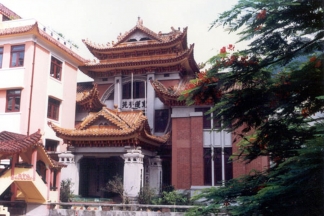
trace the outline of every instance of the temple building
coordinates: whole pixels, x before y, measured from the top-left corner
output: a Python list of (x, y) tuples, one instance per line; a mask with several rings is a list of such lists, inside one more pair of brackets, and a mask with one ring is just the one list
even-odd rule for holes
[(268, 158), (260, 158), (251, 165), (247, 165), (240, 163), (228, 163), (229, 156), (237, 150), (233, 141), (233, 135), (224, 131), (218, 132), (211, 129), (219, 127), (221, 123), (210, 120), (210, 116), (202, 115), (210, 108), (206, 106), (186, 106), (184, 102), (177, 99), (189, 80), (195, 78), (200, 69), (194, 59), (194, 45), (187, 46), (187, 28), (180, 29), (171, 27), (171, 31), (166, 33), (154, 32), (143, 25), (143, 21), (139, 18), (136, 25), (128, 31), (119, 34), (116, 41), (100, 44), (86, 40), (82, 41), (97, 60), (90, 61), (79, 67), (81, 71), (95, 80), (90, 83), (78, 83), (76, 102), (76, 126), (72, 128), (61, 127), (54, 122), (48, 122), (57, 135), (67, 144), (68, 152), (60, 154), (61, 162), (68, 161), (68, 167), (62, 171), (64, 177), (72, 177), (75, 184), (74, 191), (79, 195), (85, 197), (105, 197), (106, 193), (100, 189), (115, 175), (123, 176), (125, 193), (130, 198), (136, 198), (141, 187), (148, 186), (158, 192), (163, 190), (163, 186), (173, 185), (178, 190), (198, 190), (205, 187), (221, 185), (224, 181), (248, 172), (252, 169), (262, 169), (268, 165)]

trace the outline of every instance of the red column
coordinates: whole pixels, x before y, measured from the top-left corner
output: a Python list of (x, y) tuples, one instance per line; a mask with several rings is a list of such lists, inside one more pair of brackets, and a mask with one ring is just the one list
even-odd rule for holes
[(13, 156), (12, 154), (11, 169), (11, 179), (14, 180), (14, 175), (15, 165), (18, 161), (19, 159), (19, 155), (18, 154), (14, 154)]
[(50, 184), (51, 178), (51, 171), (49, 167), (47, 167), (46, 172), (46, 177), (47, 191), (47, 199), (49, 199)]
[[(15, 166), (15, 165), (19, 160), (19, 154), (15, 154), (12, 156), (11, 167), (11, 179), (14, 180)], [(12, 182), (11, 187), (11, 201), (15, 201), (17, 194), (17, 187), (14, 182), (13, 184)]]
[[(54, 187), (53, 183), (54, 181), (53, 182), (54, 178), (54, 170), (51, 170), (50, 175), (51, 173), (50, 178), (50, 187)], [(50, 189), (51, 191), (51, 188)]]
[(15, 183), (12, 183), (11, 186), (11, 192), (12, 196), (11, 194), (11, 200), (12, 202), (15, 201), (15, 200), (17, 196), (17, 187)]
[(33, 181), (35, 181), (36, 172), (37, 156), (37, 148), (34, 148), (32, 151), (31, 159), (31, 163), (33, 166)]
[(60, 192), (61, 178), (61, 170), (57, 170), (56, 177), (56, 184), (58, 195), (58, 201), (60, 201)]

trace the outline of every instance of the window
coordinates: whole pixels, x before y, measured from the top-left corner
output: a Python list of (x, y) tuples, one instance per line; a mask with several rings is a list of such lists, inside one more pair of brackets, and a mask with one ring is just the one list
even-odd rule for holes
[(155, 132), (164, 132), (167, 126), (169, 118), (169, 111), (168, 109), (165, 109), (161, 110), (155, 110), (155, 114), (154, 129)]
[[(145, 98), (145, 83), (140, 81), (136, 81), (134, 82), (133, 83), (133, 99), (141, 98)], [(131, 99), (131, 89), (132, 83), (130, 82), (123, 85), (123, 99)]]
[(61, 80), (62, 72), (62, 62), (53, 57), (52, 56), (51, 61), (50, 76), (56, 79)]
[(19, 67), (24, 65), (24, 59), (25, 45), (19, 45), (15, 46), (12, 46), (11, 49), (11, 65), (9, 66), (14, 67)]
[(0, 68), (2, 68), (3, 54), (3, 47), (0, 47)]
[(7, 90), (6, 107), (6, 112), (19, 112), (20, 110), (21, 91), (22, 90)]
[[(222, 155), (222, 149), (223, 148), (220, 147), (216, 148), (204, 148), (204, 185), (212, 185), (210, 186), (218, 185), (222, 184), (223, 181), (225, 181), (229, 180), (233, 178), (233, 164), (229, 162), (229, 158), (232, 154), (232, 147), (224, 147), (224, 158)], [(223, 174), (223, 170), (224, 172), (224, 177)], [(213, 178), (214, 182), (212, 180)], [(213, 154), (213, 159), (212, 157)]]
[(59, 143), (59, 141), (54, 140), (46, 139), (45, 144), (45, 150), (49, 152), (56, 152), (57, 147)]
[(216, 119), (211, 119), (211, 114), (205, 115), (206, 112), (210, 110), (210, 108), (208, 107), (204, 108), (195, 108), (195, 112), (202, 112), (203, 114), (203, 129), (210, 129), (215, 128), (215, 129), (220, 127), (221, 126), (219, 121), (216, 121)]
[(59, 113), (60, 101), (56, 100), (52, 98), (49, 98), (48, 101), (48, 110), (47, 117), (54, 120), (58, 120), (59, 118)]

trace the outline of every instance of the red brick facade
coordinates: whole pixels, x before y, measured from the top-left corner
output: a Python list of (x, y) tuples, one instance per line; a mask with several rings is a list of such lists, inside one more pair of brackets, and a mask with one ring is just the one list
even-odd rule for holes
[[(172, 168), (172, 185), (177, 189), (189, 189), (193, 186), (204, 186), (204, 173), (203, 150), (203, 120), (202, 116), (192, 116), (190, 117), (172, 118)], [(263, 170), (269, 166), (269, 161), (268, 157), (260, 157), (248, 164), (238, 161), (233, 162), (233, 178), (235, 178), (248, 173), (252, 170)], [(237, 144), (239, 141), (238, 139), (232, 146), (233, 155), (238, 152), (238, 148)], [(234, 140), (234, 136), (232, 136), (232, 140)]]
[(189, 189), (193, 185), (203, 185), (203, 138), (202, 123), (203, 125), (202, 117), (198, 117), (194, 117), (182, 118), (172, 118), (172, 129), (173, 133), (172, 140), (172, 185), (177, 189)]

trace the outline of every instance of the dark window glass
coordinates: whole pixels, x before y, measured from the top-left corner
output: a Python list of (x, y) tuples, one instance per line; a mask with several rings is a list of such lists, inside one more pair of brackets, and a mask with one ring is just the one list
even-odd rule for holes
[[(134, 82), (133, 83), (133, 98), (135, 99), (140, 98), (144, 98), (145, 96), (145, 83), (140, 81), (136, 81)], [(131, 99), (131, 86), (132, 86), (131, 82), (123, 85), (123, 99)]]
[(45, 150), (51, 152), (55, 152), (59, 143), (59, 142), (54, 140), (46, 139), (45, 144)]
[(0, 47), (0, 68), (2, 68), (3, 54), (3, 47)]
[(25, 45), (19, 45), (15, 46), (12, 46), (11, 49), (11, 62), (10, 66), (12, 67), (16, 67), (23, 66), (24, 64), (24, 57), (25, 49)]
[(206, 115), (204, 114), (211, 108), (195, 108), (195, 112), (202, 112), (203, 114), (203, 129), (211, 129), (211, 116), (210, 114)]
[(203, 129), (209, 129), (214, 128), (216, 129), (220, 127), (221, 125), (221, 123), (215, 119), (211, 119), (211, 115), (210, 114), (206, 115), (205, 113), (211, 109), (207, 107), (205, 108), (195, 108), (195, 112), (202, 112), (203, 114)]
[(37, 160), (36, 166), (36, 170), (38, 174), (42, 179), (45, 184), (46, 182), (46, 166), (44, 162), (39, 160), (38, 162)]
[[(222, 149), (220, 148), (214, 148), (214, 161), (210, 160), (212, 159), (212, 153), (211, 148), (204, 148), (204, 184), (207, 185), (212, 185), (212, 161), (214, 164), (214, 177), (213, 175), (215, 185), (223, 184), (222, 183)], [(225, 181), (227, 181), (233, 178), (233, 165), (229, 160), (229, 159), (232, 154), (232, 149), (231, 147), (228, 147), (224, 148), (224, 163)]]
[(51, 63), (50, 76), (56, 79), (61, 80), (62, 72), (62, 62), (53, 57), (51, 59)]
[(6, 107), (6, 112), (19, 112), (20, 110), (20, 104), (21, 94), (21, 90), (7, 90)]
[(155, 110), (155, 116), (154, 127), (155, 125), (154, 131), (157, 132), (164, 132), (167, 126), (169, 118), (169, 111), (168, 109), (165, 109), (161, 110)]
[(211, 149), (209, 148), (204, 148), (204, 185), (212, 185), (212, 171), (211, 173), (212, 168), (211, 163), (212, 165), (211, 154)]
[(56, 100), (52, 98), (49, 98), (48, 101), (48, 110), (47, 117), (54, 120), (58, 120), (59, 118), (59, 113), (60, 101)]

